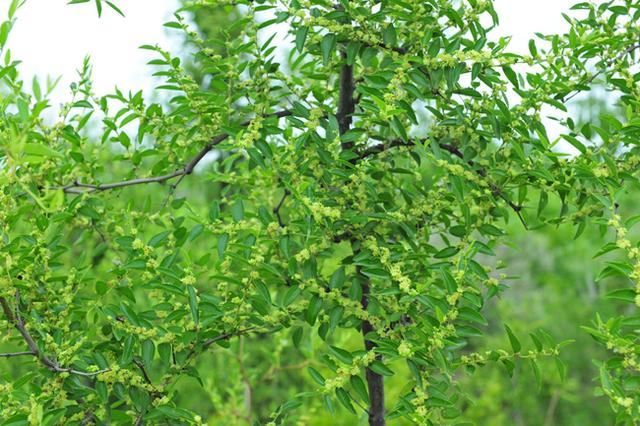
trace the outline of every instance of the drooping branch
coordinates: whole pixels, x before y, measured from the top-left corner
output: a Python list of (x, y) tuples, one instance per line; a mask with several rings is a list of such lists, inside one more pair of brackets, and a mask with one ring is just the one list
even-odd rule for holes
[[(171, 188), (174, 189), (177, 185), (186, 176), (192, 174), (195, 168), (206, 155), (218, 145), (231, 136), (227, 133), (223, 133), (216, 136), (206, 145), (190, 160), (181, 168), (171, 173), (163, 175), (145, 178), (138, 178), (117, 182), (102, 184), (89, 184), (76, 181), (65, 186), (53, 188), (51, 189), (62, 189), (67, 193), (74, 193), (78, 194), (102, 191), (149, 183), (161, 183), (180, 177), (179, 181)], [(282, 118), (292, 115), (292, 112), (288, 110), (284, 110), (273, 113), (267, 114), (264, 117), (275, 117)], [(244, 127), (248, 126), (252, 120), (248, 120), (240, 124)]]

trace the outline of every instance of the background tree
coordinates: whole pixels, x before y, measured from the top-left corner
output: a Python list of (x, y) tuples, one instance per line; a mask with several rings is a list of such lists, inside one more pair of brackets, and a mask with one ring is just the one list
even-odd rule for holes
[[(504, 327), (509, 349), (482, 337), (495, 323), (515, 260), (508, 250), (514, 227), (533, 233), (547, 227), (575, 228), (577, 237), (593, 227), (616, 232), (597, 254), (621, 257), (608, 261), (598, 279), (621, 275), (626, 280), (609, 296), (630, 303), (619, 315), (606, 306), (586, 330), (612, 354), (599, 359), (600, 392), (608, 397), (620, 423), (638, 423), (636, 310), (639, 250), (627, 234), (637, 219), (622, 220), (624, 191), (637, 183), (638, 87), (633, 65), (639, 45), (639, 2), (577, 3), (566, 36), (539, 36), (524, 56), (508, 52), (508, 39), (491, 40), (490, 31), (499, 21), (490, 1), (355, 2), (294, 2), (247, 2), (229, 31), (200, 34), (191, 30), (180, 15), (166, 26), (182, 31), (197, 51), (193, 58), (206, 86), (184, 70), (180, 60), (156, 45), (142, 46), (158, 54), (152, 64), (167, 81), (156, 89), (173, 94), (167, 105), (146, 102), (141, 93), (97, 95), (91, 91), (89, 63), (85, 63), (56, 124), (46, 124), (41, 118), (50, 88), (20, 81), (18, 63), (3, 49), (0, 139), (2, 154), (0, 304), (7, 348), (0, 416), (6, 424), (199, 424), (203, 423), (322, 424), (319, 402), (331, 413), (339, 409), (349, 425), (359, 416), (375, 426), (388, 423), (449, 424), (479, 417), (468, 405), (477, 385), (464, 374), (494, 363), (519, 376), (525, 364), (540, 381), (549, 357), (564, 377), (566, 366), (557, 356), (564, 345), (535, 326)], [(601, 84), (625, 114), (584, 123), (572, 118), (565, 105), (577, 94)], [(284, 41), (292, 46), (286, 68), (277, 62), (274, 26), (286, 23), (291, 31)], [(0, 33), (3, 47), (20, 1), (13, 0)], [(563, 130), (560, 136), (550, 135), (544, 115), (551, 115)], [(575, 147), (577, 155), (561, 154), (560, 139)], [(194, 382), (210, 400), (193, 401)], [(99, 123), (100, 138), (86, 131), (91, 122)], [(531, 345), (523, 346), (519, 331), (531, 333)], [(120, 11), (114, 3), (97, 0), (96, 5)], [(189, 7), (229, 5), (207, 1)], [(305, 366), (309, 376), (290, 375)], [(509, 414), (522, 423), (522, 411)]]

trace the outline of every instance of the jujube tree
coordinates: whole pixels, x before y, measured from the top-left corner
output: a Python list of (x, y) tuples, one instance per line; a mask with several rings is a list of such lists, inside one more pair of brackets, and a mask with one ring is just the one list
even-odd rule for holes
[[(199, 1), (188, 4), (167, 27), (182, 31), (194, 49), (193, 64), (204, 77), (201, 85), (184, 69), (181, 59), (153, 44), (142, 46), (156, 55), (150, 64), (164, 81), (156, 90), (168, 96), (166, 104), (147, 101), (141, 92), (98, 95), (92, 91), (88, 61), (54, 122), (43, 118), (52, 84), (26, 83), (19, 78), (19, 64), (4, 45), (21, 1), (13, 0), (0, 33), (4, 62), (1, 68), (0, 150), (0, 222), (2, 226), (0, 292), (2, 339), (13, 351), (0, 356), (29, 367), (27, 376), (1, 369), (0, 416), (7, 424), (201, 424), (207, 421), (179, 391), (178, 380), (188, 376), (203, 382), (212, 371), (198, 360), (217, 347), (239, 354), (243, 347), (274, 337), (304, 360), (310, 380), (267, 412), (248, 413), (245, 421), (271, 425), (295, 422), (307, 401), (321, 399), (328, 410), (366, 417), (371, 426), (404, 421), (417, 424), (456, 424), (465, 396), (457, 377), (491, 362), (503, 364), (509, 375), (519, 363), (528, 363), (537, 375), (540, 358), (553, 357), (562, 373), (561, 343), (542, 330), (532, 330), (530, 345), (504, 326), (510, 348), (477, 353), (472, 343), (483, 335), (485, 303), (508, 289), (495, 250), (509, 241), (505, 224), (515, 220), (532, 233), (539, 227), (572, 223), (578, 236), (590, 225), (613, 229), (616, 237), (600, 251), (622, 250), (626, 260), (609, 263), (602, 276), (625, 274), (632, 284), (613, 296), (635, 305), (627, 316), (597, 320), (586, 330), (611, 351), (611, 358), (600, 361), (601, 387), (620, 423), (639, 423), (637, 311), (640, 301), (640, 249), (626, 235), (636, 220), (618, 216), (620, 193), (637, 182), (640, 97), (635, 61), (640, 43), (640, 2), (628, 0), (575, 4), (566, 35), (536, 35), (526, 55), (509, 52), (508, 39), (490, 36), (499, 19), (490, 0), (370, 1)], [(627, 113), (625, 122), (610, 117), (607, 128), (572, 121), (569, 100), (597, 85)], [(202, 7), (231, 8), (244, 5), (228, 28), (206, 39), (188, 26), (183, 13)], [(407, 385), (385, 390), (385, 378), (399, 375)], [(99, 10), (122, 13), (115, 3), (95, 0)], [(222, 379), (215, 387), (236, 386)], [(274, 30), (287, 25), (284, 38)]]

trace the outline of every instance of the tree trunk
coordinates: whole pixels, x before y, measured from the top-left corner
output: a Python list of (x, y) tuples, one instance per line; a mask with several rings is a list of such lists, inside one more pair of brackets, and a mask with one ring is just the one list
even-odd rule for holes
[[(345, 133), (350, 129), (352, 122), (352, 117), (355, 110), (355, 101), (354, 97), (355, 87), (353, 73), (353, 66), (346, 64), (341, 65), (340, 74), (340, 87), (337, 117), (339, 125), (339, 131), (342, 136)], [(370, 401), (369, 412), (369, 426), (385, 426), (384, 389), (384, 384), (383, 377), (366, 367), (366, 378)], [(362, 274), (359, 267), (356, 267), (357, 278), (362, 280), (362, 293), (361, 306), (366, 310), (368, 303), (368, 298), (370, 291), (368, 278)], [(374, 343), (366, 339), (366, 334), (374, 330), (372, 324), (365, 320), (362, 324), (361, 329), (364, 339), (365, 348), (369, 351), (375, 347)], [(346, 142), (341, 144), (343, 150), (353, 149), (353, 142)], [(341, 59), (346, 60), (346, 55), (343, 51)], [(355, 240), (351, 240), (352, 246), (354, 246)], [(354, 255), (359, 250), (354, 248)]]
[[(370, 401), (369, 414), (369, 426), (386, 426), (385, 418), (384, 395), (384, 378), (367, 367), (366, 372), (366, 380), (368, 385), (368, 389)], [(369, 351), (375, 347), (374, 343), (366, 339), (366, 335), (375, 329), (368, 321), (364, 321), (361, 328), (363, 336), (365, 337), (365, 348)], [(365, 281), (362, 286), (363, 292), (361, 302), (363, 309), (367, 309), (368, 303), (367, 298), (369, 294), (370, 290), (368, 281)], [(375, 359), (382, 359), (378, 355)]]

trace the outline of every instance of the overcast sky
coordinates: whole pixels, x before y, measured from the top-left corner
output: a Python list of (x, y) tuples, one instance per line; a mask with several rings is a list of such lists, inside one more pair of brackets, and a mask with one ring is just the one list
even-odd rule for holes
[[(149, 76), (153, 70), (144, 64), (151, 58), (152, 52), (137, 49), (142, 44), (158, 44), (175, 52), (179, 52), (180, 44), (175, 31), (164, 28), (162, 24), (170, 19), (179, 2), (175, 0), (130, 0), (117, 2), (125, 13), (126, 19), (105, 7), (102, 18), (98, 18), (94, 3), (66, 6), (67, 0), (27, 0), (26, 4), (17, 12), (17, 21), (9, 40), (13, 58), (22, 60), (21, 70), (27, 82), (35, 74), (42, 76), (63, 76), (58, 90), (53, 99), (59, 102), (66, 99), (66, 93), (69, 83), (75, 79), (75, 70), (81, 66), (84, 56), (90, 54), (94, 68), (94, 87), (97, 94), (109, 93), (115, 85), (125, 90), (142, 88), (148, 90), (153, 86)], [(562, 31), (567, 26), (560, 14), (575, 2), (568, 0), (495, 0), (501, 22), (500, 35), (513, 35), (513, 50), (526, 51), (527, 42), (534, 32), (553, 33)], [(4, 14), (9, 0), (0, 0), (0, 13)]]

